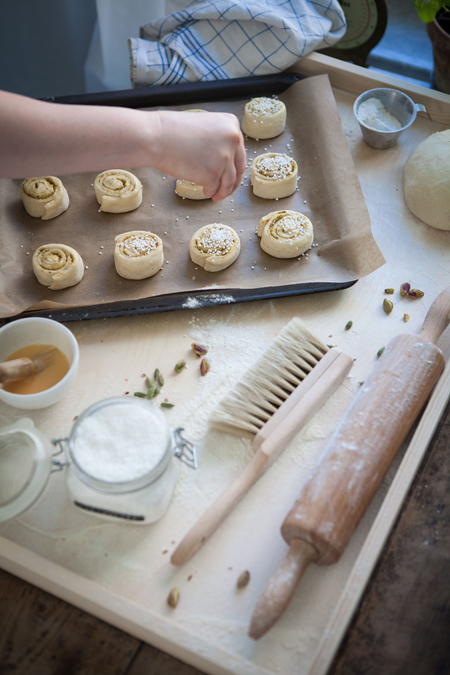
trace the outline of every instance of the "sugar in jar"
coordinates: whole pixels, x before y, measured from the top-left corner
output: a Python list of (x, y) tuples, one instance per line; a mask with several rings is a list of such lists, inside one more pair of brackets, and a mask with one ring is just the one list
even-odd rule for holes
[[(77, 508), (109, 520), (139, 524), (150, 524), (161, 518), (166, 511), (173, 495), (179, 471), (178, 458), (196, 469), (195, 448), (182, 436), (183, 428), (172, 430), (161, 411), (148, 401), (133, 397), (114, 397), (88, 407), (76, 420), (68, 437), (52, 441), (59, 450), (51, 459), (46, 439), (33, 425), (31, 420), (23, 420), (0, 431), (0, 447), (10, 448), (11, 444), (27, 447), (39, 472), (33, 493), (35, 501), (45, 486), (51, 471), (64, 470), (71, 500)], [(25, 498), (19, 494), (16, 506), (9, 501), (8, 508), (2, 509), (0, 498), (0, 520), (12, 517), (25, 510)], [(64, 453), (64, 459), (57, 458)]]

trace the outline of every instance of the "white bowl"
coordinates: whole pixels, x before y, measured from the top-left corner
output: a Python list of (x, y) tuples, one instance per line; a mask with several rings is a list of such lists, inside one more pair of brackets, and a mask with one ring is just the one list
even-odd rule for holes
[(0, 362), (2, 362), (16, 350), (31, 344), (49, 344), (57, 347), (66, 355), (69, 361), (70, 367), (65, 376), (56, 384), (48, 389), (38, 393), (30, 394), (17, 394), (6, 391), (0, 387), (0, 400), (14, 407), (31, 410), (48, 407), (61, 399), (68, 391), (75, 380), (78, 371), (79, 349), (77, 341), (70, 330), (60, 323), (51, 319), (34, 317), (15, 320), (0, 328)]

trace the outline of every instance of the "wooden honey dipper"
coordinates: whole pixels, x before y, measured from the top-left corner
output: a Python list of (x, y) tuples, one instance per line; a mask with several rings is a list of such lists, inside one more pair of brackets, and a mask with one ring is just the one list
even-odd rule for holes
[(301, 491), (299, 498), (287, 516), (281, 528), (282, 535), (290, 547), (284, 560), (263, 591), (254, 610), (249, 631), (250, 638), (258, 639), (277, 621), (289, 603), (300, 579), (310, 562), (321, 564), (332, 564), (338, 560), (385, 475), (391, 463), (424, 405), (445, 364), (442, 352), (434, 344), (450, 322), (450, 286), (432, 303), (419, 334), (402, 334), (391, 340), (321, 455)]

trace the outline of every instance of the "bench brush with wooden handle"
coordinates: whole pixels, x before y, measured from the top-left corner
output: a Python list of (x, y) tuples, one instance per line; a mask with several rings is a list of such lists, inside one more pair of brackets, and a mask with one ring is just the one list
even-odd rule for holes
[(253, 614), (249, 631), (250, 638), (258, 639), (275, 623), (290, 602), (297, 584), (309, 563), (332, 564), (338, 560), (385, 475), (391, 463), (424, 405), (445, 365), (444, 357), (435, 343), (450, 322), (450, 286), (433, 303), (418, 334), (399, 335), (389, 343), (317, 462), (301, 491), (299, 498), (287, 516), (281, 528), (282, 535), (290, 547), (280, 567), (270, 580), (259, 599)]
[(6, 383), (29, 377), (41, 372), (51, 364), (57, 351), (56, 347), (49, 347), (32, 357), (24, 357), (0, 363), (0, 384)]
[(179, 544), (170, 560), (175, 565), (182, 565), (195, 553), (219, 526), (234, 507), (288, 445), (295, 436), (336, 389), (351, 369), (353, 361), (350, 356), (334, 348), (330, 349), (311, 333), (299, 318), (294, 318), (282, 330), (272, 344), (221, 402), (211, 416), (210, 423), (213, 427), (233, 434), (252, 438), (253, 457), (227, 488), (203, 514)]

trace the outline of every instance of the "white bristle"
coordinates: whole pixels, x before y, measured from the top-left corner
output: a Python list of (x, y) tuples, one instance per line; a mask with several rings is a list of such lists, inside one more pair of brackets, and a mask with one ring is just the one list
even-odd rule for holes
[(327, 352), (329, 348), (311, 333), (298, 318), (294, 318), (283, 329), (272, 344), (226, 397), (220, 403), (210, 417), (210, 426), (241, 436), (253, 437), (277, 410)]

